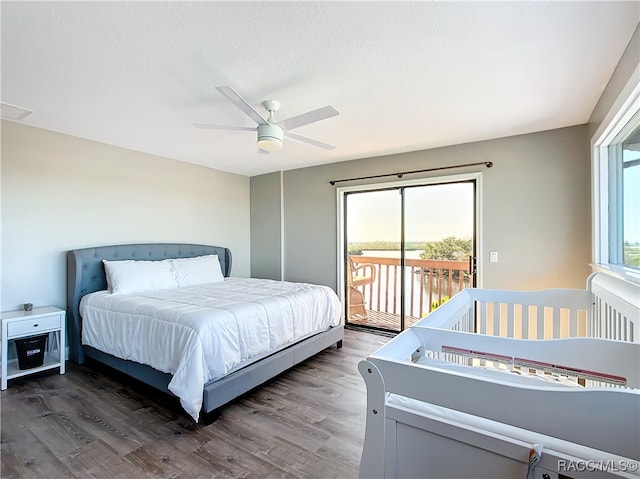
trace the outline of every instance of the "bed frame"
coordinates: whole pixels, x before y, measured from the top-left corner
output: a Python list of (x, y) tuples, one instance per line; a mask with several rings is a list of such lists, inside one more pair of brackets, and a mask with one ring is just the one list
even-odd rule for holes
[[(191, 244), (135, 244), (104, 246), (67, 251), (67, 323), (69, 351), (69, 359), (82, 365), (87, 357), (105, 364), (161, 391), (172, 394), (167, 388), (172, 376), (142, 364), (118, 358), (82, 344), (82, 319), (79, 313), (80, 300), (84, 295), (97, 291), (107, 289), (106, 277), (102, 260), (161, 260), (171, 258), (186, 258), (217, 253), (224, 277), (230, 276), (232, 262), (231, 251), (225, 247)], [(342, 345), (345, 328), (341, 325), (316, 334), (219, 379), (206, 384), (204, 388), (203, 412), (208, 413), (216, 409), (325, 349), (335, 344), (339, 349)]]
[[(597, 273), (589, 277), (586, 289), (558, 289), (530, 292), (466, 288), (412, 327), (404, 331), (361, 362), (358, 366), (367, 388), (366, 433), (360, 469), (360, 478), (391, 478), (404, 477), (465, 478), (526, 477), (529, 452), (537, 442), (545, 447), (532, 477), (539, 479), (640, 477), (637, 467), (640, 462), (640, 286), (603, 273)], [(427, 351), (436, 351), (450, 361), (466, 364), (469, 356), (481, 363), (492, 356), (516, 366), (522, 357), (543, 371), (563, 367), (563, 378), (567, 371), (589, 388), (550, 388), (543, 385), (521, 385), (489, 378), (469, 367), (442, 369), (423, 360)], [(612, 375), (627, 378), (626, 388), (609, 384)]]

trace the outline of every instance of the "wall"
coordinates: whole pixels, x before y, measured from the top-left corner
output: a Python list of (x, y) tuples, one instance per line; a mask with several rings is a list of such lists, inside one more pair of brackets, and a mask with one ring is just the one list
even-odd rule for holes
[[(482, 171), (483, 179), (482, 246), (482, 285), (489, 288), (534, 289), (554, 287), (583, 287), (589, 272), (590, 244), (589, 155), (586, 125), (569, 128), (416, 152), (330, 164), (284, 172), (284, 224), (285, 280), (311, 281), (337, 288), (337, 223), (336, 189), (328, 180), (493, 160), (494, 168), (466, 168), (452, 172)], [(488, 263), (489, 250), (499, 251), (499, 263)], [(262, 254), (261, 249), (252, 249), (253, 256)]]
[(251, 277), (278, 280), (282, 279), (281, 262), (282, 257), (281, 246), (281, 172), (251, 177), (251, 250), (261, 252), (251, 256)]
[[(483, 171), (482, 264), (482, 286), (492, 288), (535, 289), (549, 287), (582, 287), (590, 270), (588, 264), (591, 259), (591, 167), (589, 142), (622, 93), (640, 83), (640, 28), (639, 24), (606, 87), (595, 106), (587, 125), (424, 151), (358, 160), (284, 172), (283, 192), (284, 198), (282, 225), (271, 232), (270, 241), (278, 240), (274, 232), (284, 226), (284, 279), (319, 282), (337, 288), (337, 221), (335, 188), (328, 184), (328, 180), (489, 160), (495, 162), (495, 168)], [(499, 263), (488, 263), (489, 250), (499, 251)], [(253, 256), (259, 255), (268, 250), (257, 244), (252, 246)], [(257, 189), (266, 178), (251, 178)], [(274, 192), (273, 202), (281, 192)]]
[(99, 245), (153, 242), (177, 242), (210, 244), (231, 247), (233, 255), (233, 276), (250, 276), (250, 201), (249, 178), (103, 144), (10, 122), (2, 121), (2, 176), (1, 311), (16, 309), (25, 302), (66, 307), (66, 250)]

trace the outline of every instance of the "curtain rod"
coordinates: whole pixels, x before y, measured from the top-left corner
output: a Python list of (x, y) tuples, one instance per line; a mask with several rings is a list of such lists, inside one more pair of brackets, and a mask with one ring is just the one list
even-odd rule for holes
[(492, 168), (494, 162), (489, 161), (485, 162), (480, 162), (456, 165), (440, 167), (425, 169), (402, 172), (393, 173), (376, 175), (352, 178), (333, 180), (328, 181), (331, 185), (335, 185), (337, 183), (360, 180), (380, 178), (392, 176), (396, 176), (400, 178), (407, 174), (411, 174), (435, 171), (439, 170), (443, 170), (466, 167), (473, 166), (484, 165), (488, 168)]

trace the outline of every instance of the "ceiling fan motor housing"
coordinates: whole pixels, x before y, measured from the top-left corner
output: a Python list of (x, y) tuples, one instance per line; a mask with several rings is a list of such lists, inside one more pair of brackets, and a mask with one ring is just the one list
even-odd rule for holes
[(257, 132), (258, 130), (258, 147), (263, 150), (271, 152), (280, 150), (282, 148), (283, 136), (283, 129), (276, 125), (268, 123), (258, 125)]

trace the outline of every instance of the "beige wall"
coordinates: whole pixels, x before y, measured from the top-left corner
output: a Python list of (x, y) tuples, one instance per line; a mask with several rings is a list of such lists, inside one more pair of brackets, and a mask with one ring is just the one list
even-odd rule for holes
[(1, 307), (3, 311), (15, 309), (25, 302), (66, 307), (66, 267), (65, 252), (70, 249), (99, 245), (150, 242), (177, 242), (210, 244), (231, 247), (233, 255), (233, 276), (250, 276), (250, 201), (249, 178), (115, 147), (10, 122), (2, 121), (1, 198), (2, 202), (1, 233)]
[[(589, 151), (586, 125), (569, 128), (423, 151), (330, 164), (284, 172), (284, 279), (296, 281), (310, 281), (337, 287), (337, 222), (336, 189), (328, 180), (493, 160), (494, 168), (465, 168), (454, 172), (481, 171), (483, 176), (482, 217), (482, 234), (483, 286), (491, 288), (532, 289), (555, 287), (584, 287), (589, 270), (590, 244)], [(489, 250), (499, 251), (499, 263), (488, 263)], [(260, 248), (254, 248), (251, 255), (262, 255)]]

